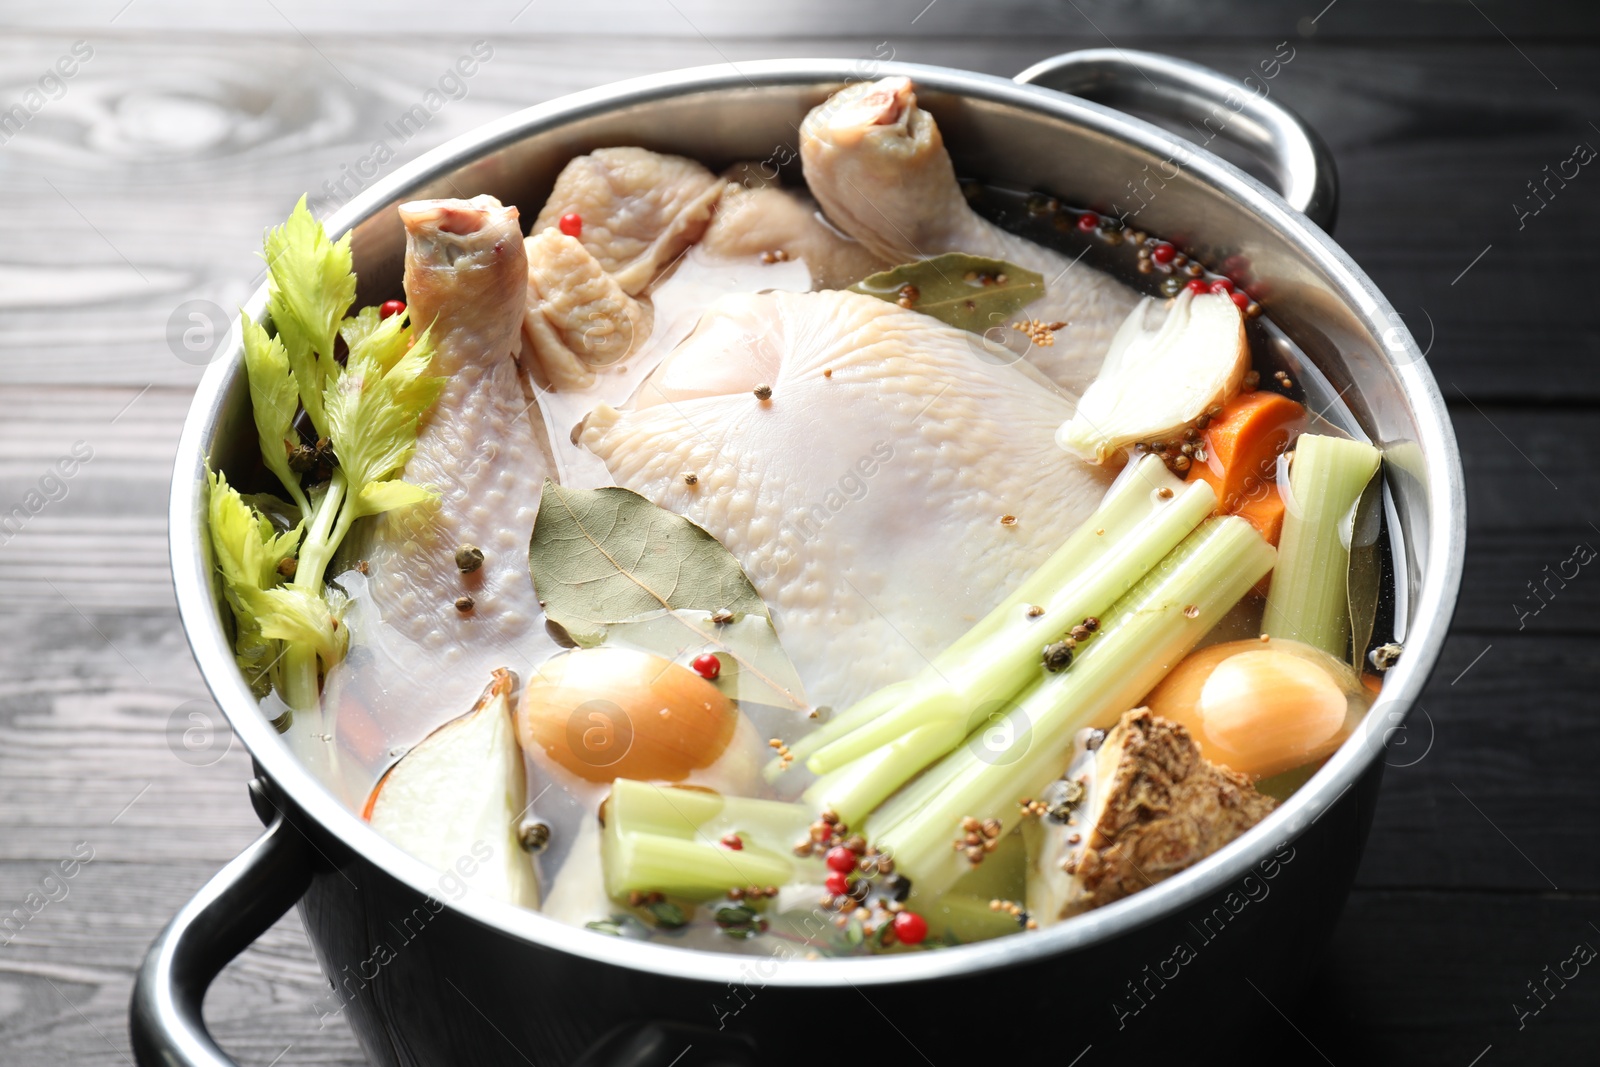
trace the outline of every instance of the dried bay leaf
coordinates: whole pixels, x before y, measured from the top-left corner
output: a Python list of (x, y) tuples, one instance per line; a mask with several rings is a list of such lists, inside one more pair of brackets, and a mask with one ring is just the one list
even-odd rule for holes
[[(791, 666), (780, 648), (766, 606), (734, 557), (711, 534), (684, 517), (659, 507), (635, 492), (617, 486), (590, 490), (565, 488), (545, 480), (529, 551), (531, 574), (548, 620), (563, 629), (579, 646), (597, 646), (614, 632), (626, 642), (671, 656), (674, 642), (660, 629), (666, 619), (684, 631), (677, 648), (713, 649), (728, 655), (739, 665), (740, 688), (760, 684), (762, 701), (807, 707)], [(722, 625), (712, 620), (730, 612), (734, 622)]]
[(979, 334), (996, 327), (1005, 327), (1018, 310), (1046, 294), (1042, 275), (1002, 260), (955, 252), (903, 264), (872, 275), (850, 287), (851, 291), (898, 303), (904, 294), (912, 308), (958, 328)]
[(1351, 661), (1358, 674), (1366, 667), (1366, 653), (1372, 637), (1381, 589), (1382, 568), (1379, 541), (1382, 525), (1383, 478), (1381, 473), (1371, 479), (1359, 499), (1353, 514), (1347, 585), (1348, 609), (1352, 627)]
[(766, 607), (732, 555), (706, 530), (627, 489), (612, 487), (591, 490), (567, 489), (545, 480), (530, 548), (530, 567), (548, 617), (566, 629), (579, 642), (600, 637), (599, 629), (607, 624), (634, 619), (660, 609), (692, 609), (766, 615)]

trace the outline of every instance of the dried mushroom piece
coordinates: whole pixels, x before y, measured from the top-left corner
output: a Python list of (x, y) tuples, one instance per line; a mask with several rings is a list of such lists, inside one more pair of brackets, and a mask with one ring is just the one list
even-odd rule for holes
[(1277, 801), (1256, 791), (1246, 777), (1206, 760), (1185, 728), (1142, 708), (1127, 712), (1094, 753), (1087, 796), (1070, 823), (1038, 818), (1024, 825), (1029, 838), (1028, 910), (1045, 923), (1115, 901), (1182, 871), (1241, 835), (1271, 811)]

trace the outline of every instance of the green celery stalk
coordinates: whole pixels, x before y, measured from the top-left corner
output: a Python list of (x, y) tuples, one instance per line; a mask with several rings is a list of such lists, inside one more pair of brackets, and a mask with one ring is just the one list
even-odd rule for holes
[[(883, 687), (830, 718), (816, 729), (797, 740), (790, 750), (791, 759), (803, 762), (827, 743), (871, 722), (879, 715), (891, 709), (907, 694), (913, 691), (915, 679), (906, 679)], [(763, 773), (768, 781), (776, 781), (789, 762), (774, 758), (764, 768)]]
[[(1054, 593), (1086, 571), (1103, 565), (1115, 555), (1123, 538), (1135, 536), (1140, 528), (1148, 526), (1151, 519), (1174, 506), (1176, 498), (1186, 491), (1186, 483), (1171, 472), (1159, 456), (1148, 455), (1130, 463), (1130, 468), (1119, 475), (1093, 514), (1073, 531), (1066, 542), (1026, 579), (1000, 605), (947, 648), (935, 662), (955, 664), (964, 661), (997, 630), (1016, 627), (1018, 612), (1033, 604), (1046, 605)], [(1161, 497), (1161, 489), (1171, 490), (1173, 497)], [(1202, 520), (1197, 517), (1190, 530)]]
[[(951, 788), (966, 768), (964, 762), (953, 757), (963, 749), (957, 748), (954, 753), (939, 760), (892, 795), (895, 812), (909, 813), (936, 801), (939, 796)], [(874, 810), (873, 818), (881, 829), (887, 830), (891, 823), (889, 819), (880, 817), (883, 810), (882, 806)], [(1001, 710), (1010, 712), (1009, 707)]]
[(1018, 921), (1006, 912), (993, 909), (989, 906), (989, 898), (980, 898), (957, 892), (949, 892), (927, 906), (918, 905), (928, 924), (931, 938), (947, 946), (972, 943), (1017, 933), (1020, 928)]
[[(336, 470), (327, 487), (316, 502), (310, 525), (300, 549), (297, 570), (291, 584), (294, 588), (320, 594), (327, 565), (336, 546), (328, 538), (345, 496), (346, 480), (342, 470)], [(290, 707), (302, 711), (317, 708), (320, 697), (318, 658), (316, 650), (304, 642), (292, 640), (284, 651), (281, 696)]]
[[(606, 803), (602, 843), (602, 863), (607, 894), (616, 899), (626, 899), (630, 891), (657, 892), (689, 899), (712, 899), (735, 887), (785, 885), (804, 875), (820, 883), (826, 874), (820, 861), (793, 855), (794, 842), (806, 838), (814, 815), (802, 805), (716, 794), (618, 778)], [(744, 847), (734, 850), (719, 843), (728, 834), (738, 835)]]
[(1067, 670), (1045, 678), (1017, 700), (995, 732), (1012, 740), (993, 750), (981, 742), (994, 734), (979, 732), (928, 772), (939, 783), (935, 793), (914, 787), (891, 798), (866, 820), (864, 831), (870, 841), (893, 856), (897, 869), (909, 876), (919, 894), (939, 895), (971, 868), (963, 855), (951, 847), (964, 817), (1000, 819), (1004, 833), (1018, 825), (1020, 799), (1037, 794), (1064, 768), (1077, 730), (1088, 725), (1109, 726), (1145, 694), (1272, 568), (1276, 552), (1247, 522), (1236, 517), (1213, 518), (1188, 537), (1103, 617), (1101, 629)]
[(901, 696), (892, 712), (879, 715), (872, 723), (824, 746), (808, 760), (808, 768), (823, 774), (864, 755), (910, 728), (941, 717), (936, 710), (951, 709), (965, 737), (965, 718), (974, 708), (1010, 697), (1044, 673), (1040, 650), (1086, 617), (1101, 615), (1215, 509), (1215, 494), (1205, 481), (1177, 486), (1167, 499), (1149, 492), (1148, 513), (1129, 529), (1094, 538), (1098, 553), (1079, 552), (1075, 570), (1056, 576), (1060, 583), (1047, 589), (1030, 580), (1027, 586), (1045, 612), (1036, 618), (1027, 616), (1028, 600), (1008, 601), (973, 628), (984, 632), (975, 640), (959, 639), (955, 655), (942, 655), (933, 667), (923, 670), (911, 692)]
[(833, 811), (847, 824), (853, 825), (923, 769), (933, 764), (962, 742), (967, 733), (965, 715), (945, 715), (936, 720), (918, 725), (848, 763), (824, 773), (804, 793), (804, 799), (812, 811)]
[[(807, 767), (822, 776), (806, 793), (807, 801), (853, 824), (924, 768), (959, 745), (988, 714), (1002, 709), (1016, 694), (1047, 676), (1040, 652), (1085, 617), (1102, 615), (1214, 510), (1215, 494), (1206, 482), (1180, 483), (1156, 457), (1148, 457), (1115, 495), (1064, 547), (1076, 550), (1064, 559), (1060, 551), (1042, 569), (1051, 586), (1031, 576), (1021, 589), (975, 627), (979, 636), (957, 642), (955, 657), (947, 654), (919, 675), (894, 706), (869, 723), (829, 743), (811, 756)], [(1045, 612), (1030, 618), (1026, 606), (1037, 603)]]
[[(942, 652), (918, 676), (885, 687), (864, 698), (791, 746), (790, 757), (802, 761), (848, 734), (874, 722), (886, 712), (944, 684), (946, 678), (963, 668), (999, 631), (1010, 632), (1017, 630), (1046, 632), (1058, 621), (1054, 610), (1042, 618), (1027, 619), (1023, 614), (1029, 605), (1047, 606), (1055, 593), (1084, 572), (1100, 566), (1113, 547), (1173, 501), (1159, 497), (1159, 490), (1166, 487), (1175, 497), (1186, 489), (1184, 483), (1171, 473), (1159, 457), (1146, 456), (1117, 478), (1094, 513), (1042, 564), (1001, 603)], [(1067, 620), (1068, 627), (1083, 618)]]
[(1290, 469), (1289, 492), (1279, 545), (1279, 563), (1274, 571), (1262, 627), (1271, 636), (1299, 640), (1344, 660), (1351, 640), (1348, 598), (1349, 548), (1354, 511), (1361, 495), (1380, 465), (1381, 452), (1369, 444), (1343, 438), (1306, 434), (1297, 438)]

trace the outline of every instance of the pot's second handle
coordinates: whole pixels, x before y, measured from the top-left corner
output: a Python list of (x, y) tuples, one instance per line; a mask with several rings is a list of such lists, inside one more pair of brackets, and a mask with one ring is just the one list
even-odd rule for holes
[(1284, 200), (1326, 230), (1331, 230), (1337, 213), (1338, 192), (1336, 170), (1328, 148), (1314, 130), (1290, 109), (1269, 100), (1262, 92), (1201, 65), (1154, 53), (1111, 48), (1075, 51), (1043, 60), (1014, 77), (1016, 82), (1041, 86), (1113, 106), (1139, 108), (1187, 122), (1207, 140), (1219, 136), (1245, 148), (1263, 159), (1275, 177)]
[(130, 1030), (135, 1056), (141, 1067), (238, 1067), (208, 1034), (201, 1012), (207, 987), (226, 964), (276, 922), (308, 889), (312, 870), (307, 844), (299, 829), (287, 823), (280, 808), (261, 837), (214, 876), (170, 921), (149, 949), (136, 978), (130, 1010)]

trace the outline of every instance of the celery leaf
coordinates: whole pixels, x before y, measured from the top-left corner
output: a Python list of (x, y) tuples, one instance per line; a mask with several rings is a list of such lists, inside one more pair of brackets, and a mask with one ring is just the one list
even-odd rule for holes
[(309, 503), (296, 475), (288, 466), (288, 452), (299, 442), (293, 424), (299, 403), (298, 391), (290, 370), (288, 354), (281, 338), (269, 337), (265, 329), (241, 313), (241, 323), (245, 361), (262, 458), (265, 464), (276, 476), (304, 513), (309, 511)]
[(339, 368), (334, 356), (334, 343), (340, 325), (355, 298), (356, 280), (353, 273), (349, 233), (337, 242), (330, 242), (321, 223), (310, 214), (303, 195), (284, 224), (269, 231), (264, 244), (270, 279), (268, 309), (285, 349), (303, 404), (319, 436), (327, 436), (327, 424), (322, 402), (327, 379), (338, 377)]
[(360, 310), (356, 315), (344, 320), (338, 329), (349, 350), (374, 357), (384, 371), (389, 370), (407, 352), (413, 332), (407, 324), (404, 313), (383, 318), (378, 307), (369, 306)]
[(234, 645), (236, 659), (255, 690), (264, 692), (267, 674), (279, 658), (276, 643), (263, 631), (257, 610), (262, 604), (261, 596), (282, 581), (278, 568), (284, 559), (293, 557), (301, 536), (300, 525), (279, 534), (268, 517), (251, 507), (218, 471), (210, 476), (207, 506), (209, 530), (214, 560), (223, 580), (224, 596), (233, 612), (235, 622)]
[(348, 644), (348, 633), (328, 599), (314, 591), (297, 586), (287, 585), (250, 593), (249, 606), (264, 636), (312, 648), (325, 667), (331, 667), (342, 659)]
[[(366, 329), (347, 331), (348, 357), (344, 374), (328, 383), (325, 400), (330, 437), (359, 515), (371, 514), (426, 498), (424, 490), (403, 492), (394, 487), (376, 488), (401, 470), (414, 451), (420, 418), (432, 407), (444, 385), (444, 379), (425, 375), (434, 350), (426, 330), (407, 349), (405, 345), (410, 329), (400, 327), (397, 316)], [(363, 324), (363, 316), (351, 321)]]

